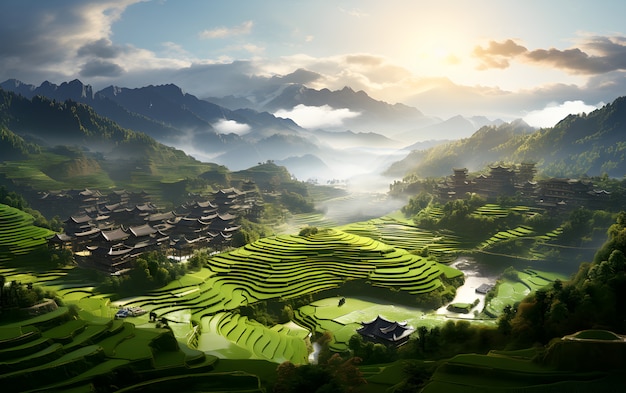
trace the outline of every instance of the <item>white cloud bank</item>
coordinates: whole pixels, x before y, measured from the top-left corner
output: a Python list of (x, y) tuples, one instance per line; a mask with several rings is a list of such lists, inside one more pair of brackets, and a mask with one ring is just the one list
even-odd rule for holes
[(245, 134), (249, 132), (251, 128), (248, 124), (240, 123), (233, 120), (220, 119), (219, 121), (213, 124), (213, 126), (219, 133), (224, 134), (235, 133), (233, 134), (241, 135)]
[(288, 118), (292, 120), (302, 127), (309, 129), (316, 129), (328, 127), (338, 127), (343, 125), (344, 120), (357, 117), (361, 113), (351, 111), (347, 108), (335, 109), (327, 105), (319, 106), (306, 106), (301, 104), (296, 106), (292, 110), (281, 109), (275, 112), (274, 115), (281, 118)]
[(580, 100), (574, 101), (566, 101), (561, 104), (552, 103), (547, 105), (544, 109), (532, 111), (522, 118), (523, 120), (530, 125), (536, 127), (553, 127), (561, 120), (571, 114), (575, 114), (588, 113), (595, 110), (604, 105), (605, 104), (589, 105)]

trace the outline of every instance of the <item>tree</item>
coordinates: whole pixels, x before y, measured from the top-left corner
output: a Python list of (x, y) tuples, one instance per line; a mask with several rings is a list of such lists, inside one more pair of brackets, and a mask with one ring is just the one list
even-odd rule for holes
[(426, 326), (421, 326), (417, 329), (418, 333), (419, 339), (422, 352), (425, 353), (426, 351), (426, 340), (428, 332), (428, 330)]
[(4, 295), (6, 279), (4, 275), (0, 274), (0, 309), (4, 304)]

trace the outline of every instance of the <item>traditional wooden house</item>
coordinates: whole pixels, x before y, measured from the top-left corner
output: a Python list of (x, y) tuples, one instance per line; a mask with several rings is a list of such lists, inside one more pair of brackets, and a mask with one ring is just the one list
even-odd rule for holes
[(173, 220), (166, 222), (174, 227), (169, 231), (171, 239), (176, 239), (184, 236), (190, 239), (194, 239), (203, 236), (205, 236), (208, 231), (209, 227), (209, 223), (201, 220), (197, 218), (177, 217)]
[(74, 233), (72, 237), (73, 237), (73, 245), (72, 247), (74, 252), (84, 251), (92, 242), (94, 237), (98, 235), (102, 230), (98, 228), (93, 228), (86, 231), (78, 233)]
[(218, 214), (210, 223), (208, 227), (209, 231), (220, 232), (233, 232), (239, 230), (240, 226), (236, 225), (235, 222), (237, 216), (227, 213), (222, 214)]
[(204, 247), (208, 246), (210, 242), (211, 237), (202, 236), (192, 239), (188, 239), (183, 235), (171, 244), (171, 248), (173, 248), (179, 258), (191, 255), (194, 250)]
[(370, 341), (398, 347), (404, 344), (408, 341), (410, 335), (415, 330), (411, 327), (407, 326), (406, 322), (392, 322), (378, 315), (377, 318), (369, 322), (361, 322), (362, 326), (357, 331), (364, 339)]
[(73, 242), (74, 238), (64, 233), (57, 233), (47, 239), (48, 243), (48, 247), (55, 249), (59, 249), (68, 248), (73, 250)]
[(115, 190), (110, 192), (107, 196), (107, 202), (113, 204), (117, 204), (128, 205), (130, 200), (130, 195), (128, 191), (124, 190)]
[(572, 209), (581, 206), (586, 206), (594, 193), (593, 184), (589, 181), (582, 181), (577, 179), (561, 178), (553, 178), (539, 182), (538, 198), (539, 204), (545, 207), (556, 207), (561, 206), (567, 209)]
[(121, 244), (113, 247), (99, 246), (92, 245), (88, 247), (88, 251), (90, 251), (90, 256), (89, 260), (92, 265), (99, 270), (100, 270), (112, 273), (132, 267), (133, 253), (136, 252), (135, 248)]
[(243, 204), (244, 200), (245, 193), (231, 187), (232, 188), (218, 190), (213, 196), (213, 202), (217, 207), (219, 212), (226, 212), (233, 209), (236, 205)]
[(110, 231), (101, 231), (95, 236), (91, 238), (92, 244), (101, 247), (106, 248), (110, 248), (116, 245), (125, 243), (123, 242), (131, 236), (127, 231), (122, 228), (118, 228)]
[(145, 218), (145, 222), (148, 224), (153, 226), (164, 223), (175, 218), (176, 216), (174, 212), (173, 211), (169, 211), (169, 212), (151, 214), (146, 217)]
[(188, 204), (183, 205), (180, 214), (192, 218), (200, 218), (208, 216), (215, 214), (218, 210), (218, 206), (210, 201), (203, 201), (201, 202), (195, 201)]
[(515, 173), (511, 168), (500, 165), (490, 166), (489, 175), (484, 177), (475, 179), (477, 193), (485, 198), (492, 199), (502, 196), (511, 196), (515, 195)]
[(64, 231), (67, 235), (72, 236), (76, 233), (79, 233), (87, 231), (95, 227), (92, 218), (86, 214), (75, 216), (71, 216), (64, 221)]
[(438, 193), (440, 199), (455, 199), (464, 197), (466, 193), (475, 191), (473, 182), (469, 180), (467, 168), (453, 168), (453, 175), (438, 185)]

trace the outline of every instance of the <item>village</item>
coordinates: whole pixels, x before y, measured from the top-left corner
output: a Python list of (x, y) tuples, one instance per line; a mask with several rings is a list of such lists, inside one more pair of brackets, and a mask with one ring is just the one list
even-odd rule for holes
[(578, 179), (560, 178), (551, 178), (543, 180), (535, 180), (536, 169), (534, 163), (522, 163), (516, 167), (497, 165), (490, 166), (488, 174), (481, 174), (472, 179), (468, 178), (468, 168), (453, 168), (453, 174), (438, 184), (437, 193), (440, 200), (446, 200), (464, 198), (467, 193), (476, 194), (488, 200), (494, 200), (500, 197), (517, 197), (523, 202), (552, 211), (568, 211), (578, 207), (584, 207), (592, 209), (602, 208), (609, 201), (610, 195), (608, 191), (595, 189), (592, 182)]
[(240, 217), (257, 219), (262, 211), (262, 202), (254, 184), (246, 183), (243, 191), (233, 187), (219, 190), (207, 197), (197, 195), (174, 210), (162, 211), (151, 201), (148, 193), (119, 190), (104, 194), (98, 190), (89, 190), (48, 193), (42, 197), (53, 203), (74, 203), (78, 212), (64, 220), (64, 232), (56, 234), (47, 240), (50, 248), (69, 248), (79, 262), (84, 266), (115, 275), (124, 274), (132, 267), (132, 261), (146, 252), (158, 251), (173, 258), (182, 259), (192, 254), (196, 249), (207, 248), (218, 251), (228, 247), (234, 235), (242, 228), (237, 222)]

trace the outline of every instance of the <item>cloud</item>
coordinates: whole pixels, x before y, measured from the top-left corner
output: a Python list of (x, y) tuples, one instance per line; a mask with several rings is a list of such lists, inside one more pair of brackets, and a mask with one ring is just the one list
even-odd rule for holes
[(282, 76), (275, 76), (274, 78), (286, 83), (290, 83), (305, 84), (313, 82), (323, 77), (318, 73), (301, 68), (300, 68), (289, 74)]
[(531, 62), (538, 64), (552, 66), (574, 74), (599, 74), (619, 70), (626, 70), (626, 38), (621, 36), (609, 37), (600, 37), (596, 36), (587, 39), (581, 43), (581, 47), (585, 49), (575, 48), (563, 50), (552, 48), (547, 50), (543, 49), (534, 50), (526, 54), (526, 58)]
[(535, 127), (552, 127), (570, 114), (576, 114), (587, 113), (597, 109), (605, 104), (589, 105), (580, 100), (575, 101), (566, 101), (561, 104), (552, 103), (542, 109), (529, 112), (523, 119), (528, 124)]
[[(38, 75), (43, 80), (59, 79), (65, 76), (74, 76), (78, 74), (86, 58), (112, 58), (120, 48), (110, 45), (111, 26), (121, 15), (128, 6), (143, 0), (60, 0), (52, 2), (37, 2), (17, 0), (4, 0), (0, 5), (0, 60), (0, 72), (5, 75), (10, 74), (14, 77), (21, 77)], [(77, 60), (77, 56), (82, 57), (83, 61)]]
[(529, 50), (510, 39), (503, 42), (491, 41), (487, 47), (475, 46), (473, 56), (479, 59), (478, 69), (484, 70), (496, 68), (501, 69), (510, 67), (510, 61), (516, 58), (526, 63), (559, 69), (571, 74), (591, 75), (626, 69), (626, 37), (620, 36), (607, 37), (603, 36), (585, 37), (576, 47), (565, 49), (558, 49), (554, 48)]
[(342, 8), (340, 7), (339, 9), (341, 12), (353, 17), (358, 18), (362, 18), (367, 17), (370, 15), (369, 14), (359, 9), (348, 9)]
[(245, 35), (249, 34), (252, 30), (253, 25), (254, 25), (252, 21), (245, 21), (240, 25), (229, 28), (225, 27), (219, 27), (214, 29), (208, 30), (204, 30), (199, 34), (201, 38), (206, 39), (211, 39), (224, 38), (232, 36)]
[(96, 59), (88, 62), (83, 65), (79, 73), (81, 77), (115, 77), (119, 76), (124, 73), (124, 69), (120, 66), (112, 62)]
[(354, 64), (368, 66), (375, 66), (373, 67), (379, 66), (384, 63), (384, 59), (380, 56), (376, 56), (367, 54), (355, 54), (353, 55), (346, 55), (345, 59), (346, 63), (350, 64)]
[(504, 69), (510, 66), (509, 60), (528, 51), (524, 46), (515, 43), (511, 38), (501, 43), (494, 41), (490, 41), (488, 47), (484, 48), (480, 46), (476, 46), (473, 51), (473, 56), (477, 57), (482, 62), (477, 68), (483, 70), (494, 68)]
[(318, 106), (307, 106), (300, 104), (290, 110), (281, 109), (275, 112), (274, 115), (281, 118), (290, 118), (299, 125), (304, 128), (311, 129), (316, 129), (328, 127), (338, 127), (342, 125), (344, 120), (359, 116), (360, 112), (353, 112), (346, 108), (334, 109), (328, 105)]
[(97, 40), (90, 42), (84, 45), (78, 49), (77, 54), (80, 56), (94, 56), (100, 58), (114, 58), (118, 57), (124, 50), (119, 46), (114, 46), (110, 40), (105, 38), (102, 38)]
[(213, 126), (219, 133), (224, 134), (235, 133), (233, 134), (241, 135), (245, 134), (249, 132), (251, 128), (248, 124), (239, 123), (233, 120), (220, 119), (219, 121), (213, 124)]

